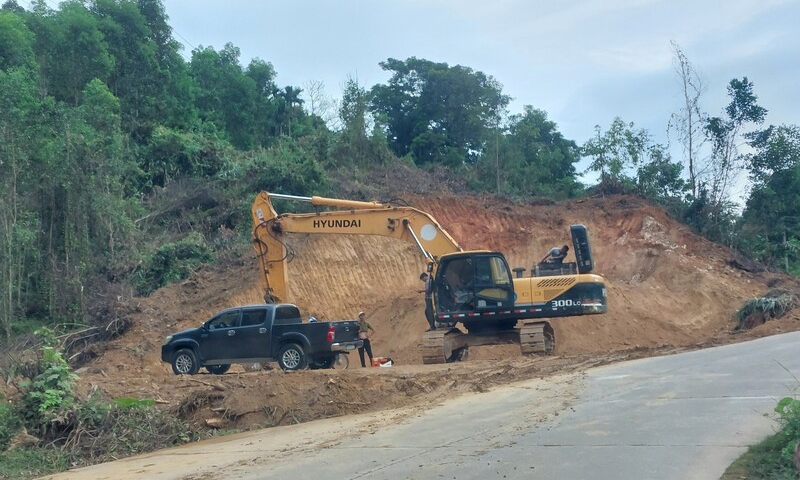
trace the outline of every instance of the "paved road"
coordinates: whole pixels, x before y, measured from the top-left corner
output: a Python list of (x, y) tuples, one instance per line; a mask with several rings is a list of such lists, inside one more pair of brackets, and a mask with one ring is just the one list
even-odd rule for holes
[(593, 369), (582, 375), (571, 375), (543, 380), (533, 380), (475, 395), (462, 396), (424, 411), (405, 410), (340, 418), (289, 427), (276, 428), (183, 447), (58, 475), (52, 479), (210, 479), (315, 478), (346, 479), (477, 479), (494, 478), (654, 480), (717, 479), (741, 452), (773, 431), (774, 423), (762, 414), (771, 412), (780, 397), (794, 393), (800, 376), (800, 332), (678, 355), (646, 359)]

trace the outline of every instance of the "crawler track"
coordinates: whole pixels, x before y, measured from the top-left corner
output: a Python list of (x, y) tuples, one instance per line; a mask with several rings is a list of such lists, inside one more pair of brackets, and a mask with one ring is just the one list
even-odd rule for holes
[(523, 354), (551, 354), (555, 346), (555, 338), (553, 329), (548, 322), (532, 322), (525, 323), (521, 326), (519, 334), (520, 342), (520, 349)]
[(441, 328), (423, 333), (423, 341), (422, 352), (424, 364), (439, 364), (454, 361), (459, 352), (455, 352), (453, 346), (453, 341), (464, 334), (460, 330), (452, 328)]

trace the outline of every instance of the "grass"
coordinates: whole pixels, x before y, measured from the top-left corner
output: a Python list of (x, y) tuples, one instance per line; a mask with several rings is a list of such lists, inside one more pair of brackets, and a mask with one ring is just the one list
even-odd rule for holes
[(40, 477), (46, 475), (66, 470), (69, 468), (68, 459), (59, 449), (52, 447), (50, 448), (39, 448), (31, 449), (23, 448), (11, 450), (0, 453), (0, 479), (5, 480), (20, 480)]
[(794, 465), (782, 455), (782, 450), (790, 440), (784, 431), (779, 431), (756, 445), (752, 446), (727, 469), (720, 480), (739, 480), (743, 479), (754, 480), (796, 480), (798, 476)]

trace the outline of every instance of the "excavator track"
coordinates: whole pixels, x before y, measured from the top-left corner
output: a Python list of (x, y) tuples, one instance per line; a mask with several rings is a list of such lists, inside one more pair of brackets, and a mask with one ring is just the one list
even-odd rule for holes
[(454, 341), (464, 334), (460, 330), (453, 328), (439, 328), (432, 331), (428, 331), (423, 334), (422, 356), (424, 364), (440, 364), (459, 360), (464, 353), (466, 346), (454, 348)]
[(551, 326), (548, 322), (530, 322), (522, 324), (519, 334), (520, 342), (520, 347), (522, 354), (551, 354), (555, 346), (555, 339), (554, 332)]

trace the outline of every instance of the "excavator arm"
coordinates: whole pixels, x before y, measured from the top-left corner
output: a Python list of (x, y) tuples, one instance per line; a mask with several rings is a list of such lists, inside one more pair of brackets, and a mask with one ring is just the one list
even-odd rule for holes
[[(463, 251), (456, 241), (428, 214), (412, 207), (370, 202), (335, 199), (315, 196), (306, 197), (276, 194), (263, 191), (257, 195), (252, 207), (253, 225), (252, 239), (266, 284), (265, 301), (270, 302), (287, 301), (287, 280), (286, 263), (291, 259), (292, 253), (283, 240), (285, 233), (341, 234), (358, 235), (376, 235), (396, 238), (416, 245), (427, 260), (433, 263), (444, 254)], [(328, 210), (311, 213), (277, 213), (272, 204), (272, 199), (278, 199), (304, 202), (321, 207), (333, 207), (337, 210)]]

